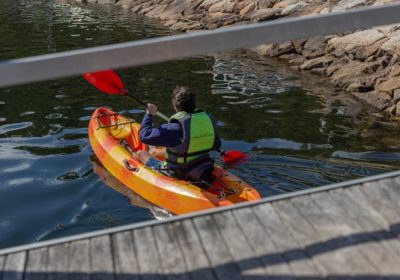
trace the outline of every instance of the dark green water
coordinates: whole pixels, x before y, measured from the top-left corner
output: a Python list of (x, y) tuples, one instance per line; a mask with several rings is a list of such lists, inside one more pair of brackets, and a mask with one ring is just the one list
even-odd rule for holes
[[(167, 114), (173, 113), (169, 102), (171, 89), (177, 84), (189, 84), (198, 94), (199, 106), (211, 111), (219, 120), (224, 149), (238, 149), (251, 155), (251, 160), (231, 170), (236, 174), (256, 187), (264, 197), (394, 170), (400, 166), (399, 142), (400, 126), (370, 112), (359, 103), (324, 83), (317, 77), (289, 71), (287, 66), (275, 60), (267, 60), (240, 52), (192, 58), (138, 68), (117, 70), (129, 90), (135, 90), (144, 99), (158, 104), (161, 111)], [(80, 77), (71, 78), (0, 89), (0, 248), (27, 243), (166, 216), (164, 212), (139, 202), (123, 191), (124, 195), (109, 186), (109, 180), (104, 181), (105, 174), (90, 161), (92, 153), (87, 136), (87, 124), (93, 110), (100, 106), (107, 106), (138, 120), (142, 119), (143, 111), (121, 97), (109, 96), (96, 91)], [(82, 48), (164, 35), (172, 33), (157, 22), (136, 16), (115, 8), (103, 6), (73, 6), (38, 0), (1, 0), (0, 5), (0, 60)], [(145, 207), (132, 206), (131, 202)]]

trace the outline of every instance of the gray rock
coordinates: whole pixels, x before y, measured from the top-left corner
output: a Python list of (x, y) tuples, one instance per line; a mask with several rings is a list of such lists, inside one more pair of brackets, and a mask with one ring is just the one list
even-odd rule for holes
[(303, 49), (304, 46), (307, 41), (307, 39), (301, 39), (293, 41), (292, 42), (292, 43), (295, 48), (297, 53), (302, 53)]
[(347, 92), (354, 93), (363, 93), (372, 91), (374, 88), (371, 86), (367, 85), (364, 83), (360, 81), (357, 81), (349, 85), (346, 89)]
[(335, 57), (331, 56), (325, 56), (321, 57), (305, 61), (300, 67), (303, 70), (309, 70), (317, 68), (325, 68), (331, 64), (335, 59)]
[(355, 53), (361, 47), (368, 46), (384, 38), (385, 38), (384, 34), (374, 29), (365, 30), (357, 32), (341, 37), (337, 37), (333, 38), (328, 41), (328, 51), (332, 51), (336, 50), (341, 49), (348, 53)]
[(310, 38), (304, 45), (302, 53), (306, 58), (310, 59), (322, 56), (326, 54), (326, 50), (327, 42), (329, 37), (323, 36), (317, 36)]
[(342, 66), (338, 69), (332, 74), (331, 79), (333, 83), (339, 86), (346, 87), (353, 83), (355, 78), (361, 77), (366, 75), (375, 73), (379, 66), (380, 66), (378, 62), (361, 62), (355, 61)]
[(370, 57), (378, 52), (381, 47), (382, 43), (387, 39), (382, 39), (372, 44), (367, 46), (363, 46), (359, 47), (355, 54), (355, 58), (359, 60), (363, 61)]
[(400, 89), (396, 89), (394, 92), (393, 97), (394, 102), (396, 102), (400, 101)]
[(219, 12), (215, 13), (207, 14), (203, 21), (203, 24), (209, 29), (213, 29), (218, 28), (235, 23), (239, 21), (239, 15), (237, 15), (230, 13), (226, 13)]
[(218, 2), (217, 2), (209, 7), (208, 11), (210, 12), (208, 13), (214, 13), (218, 12), (227, 13), (233, 13), (234, 8), (236, 3), (229, 0), (223, 0)]
[(365, 5), (369, 4), (370, 1), (366, 0), (341, 0), (332, 10), (332, 12), (342, 12), (347, 10), (350, 9), (361, 6), (365, 6)]
[(391, 51), (400, 46), (400, 33), (392, 37), (384, 43), (382, 45), (382, 49), (386, 51)]
[(150, 17), (159, 17), (168, 6), (167, 4), (163, 4), (165, 5), (160, 5), (155, 7), (145, 14)]
[(256, 1), (258, 8), (259, 9), (271, 8), (280, 0), (258, 0)]
[[(293, 65), (301, 65), (307, 60), (302, 56), (298, 55), (297, 57), (289, 60), (288, 62)], [(300, 67), (299, 68), (300, 70)]]
[(203, 29), (204, 27), (202, 23), (195, 21), (177, 21), (177, 22), (170, 26), (170, 28), (175, 30), (182, 31), (194, 30)]
[(166, 9), (158, 16), (161, 20), (169, 20), (173, 18), (177, 18), (182, 17), (182, 15), (186, 7), (185, 2), (185, 1), (178, 0), (174, 0), (174, 1), (170, 3)]
[(350, 60), (346, 57), (342, 57), (341, 59), (335, 61), (328, 67), (327, 67), (326, 71), (326, 75), (329, 77), (338, 70), (342, 67), (348, 64)]
[(370, 91), (368, 92), (353, 92), (352, 94), (357, 98), (381, 110), (383, 110), (387, 108), (391, 105), (391, 98), (387, 93), (383, 92)]
[(385, 109), (385, 113), (386, 112), (391, 115), (394, 116), (396, 116), (397, 112), (396, 104), (389, 107), (390, 108)]
[(295, 4), (299, 1), (297, 0), (282, 0), (284, 1), (280, 1), (276, 3), (273, 7), (274, 8), (284, 9), (285, 8), (289, 6), (290, 5)]
[(243, 16), (255, 10), (256, 9), (256, 5), (255, 3), (251, 3), (249, 4), (240, 10), (239, 14), (242, 16)]
[(98, 0), (98, 2), (96, 3), (101, 4), (114, 4), (119, 0)]
[(295, 49), (291, 41), (277, 45), (273, 45), (275, 46), (270, 50), (269, 55), (273, 57), (293, 53), (295, 52)]
[(281, 15), (284, 16), (290, 15), (301, 11), (306, 7), (308, 6), (308, 4), (303, 2), (299, 2), (288, 6), (282, 10)]
[(276, 9), (268, 8), (266, 9), (255, 10), (243, 16), (243, 20), (248, 20), (253, 22), (257, 22), (274, 19), (280, 16), (281, 9)]
[(396, 77), (393, 77), (388, 80), (380, 84), (379, 85), (377, 89), (380, 91), (390, 93), (388, 94), (393, 94), (395, 90), (400, 89), (400, 78)]

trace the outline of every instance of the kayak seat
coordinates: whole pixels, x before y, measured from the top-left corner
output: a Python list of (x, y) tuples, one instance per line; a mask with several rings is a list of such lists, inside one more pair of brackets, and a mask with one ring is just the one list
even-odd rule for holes
[(189, 166), (185, 169), (171, 169), (170, 171), (172, 176), (178, 179), (185, 180), (190, 182), (203, 188), (206, 188), (210, 186), (215, 178), (213, 174), (214, 168), (214, 161), (210, 158), (206, 158)]

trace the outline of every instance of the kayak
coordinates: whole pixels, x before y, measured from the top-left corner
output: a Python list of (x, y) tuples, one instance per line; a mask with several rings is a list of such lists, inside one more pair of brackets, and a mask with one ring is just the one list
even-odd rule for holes
[(93, 171), (99, 178), (102, 182), (108, 186), (124, 195), (129, 201), (131, 205), (143, 208), (148, 209), (153, 217), (158, 220), (163, 220), (169, 218), (173, 216), (171, 213), (164, 209), (152, 204), (145, 200), (130, 189), (128, 188), (105, 169), (103, 165), (99, 162), (94, 155), (91, 159), (93, 166)]
[(164, 171), (158, 171), (147, 167), (133, 156), (136, 151), (147, 149), (146, 145), (140, 142), (138, 136), (140, 124), (106, 108), (97, 108), (90, 119), (88, 130), (90, 143), (96, 157), (111, 174), (131, 190), (149, 202), (175, 214), (182, 214), (248, 201), (259, 200), (260, 196), (256, 189), (218, 165), (215, 165), (213, 174), (215, 178), (212, 183), (202, 187), (195, 183), (174, 178)]

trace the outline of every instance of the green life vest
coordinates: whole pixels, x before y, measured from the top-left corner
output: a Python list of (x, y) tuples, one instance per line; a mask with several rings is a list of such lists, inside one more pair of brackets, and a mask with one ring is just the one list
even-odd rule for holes
[(178, 122), (181, 124), (183, 131), (182, 143), (176, 147), (166, 149), (166, 159), (167, 167), (173, 168), (174, 167), (183, 167), (199, 160), (209, 158), (209, 152), (214, 149), (215, 139), (217, 134), (214, 123), (209, 115), (205, 112), (201, 110), (197, 110), (192, 114), (182, 111), (175, 114), (170, 118), (170, 122)]

